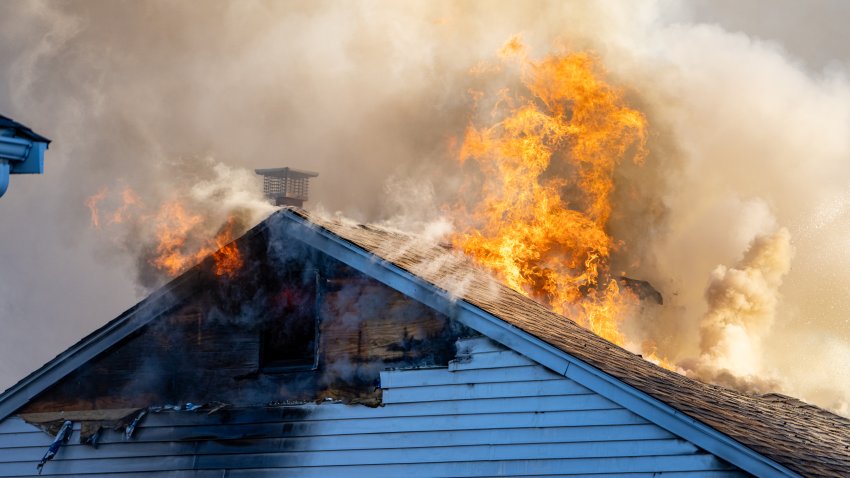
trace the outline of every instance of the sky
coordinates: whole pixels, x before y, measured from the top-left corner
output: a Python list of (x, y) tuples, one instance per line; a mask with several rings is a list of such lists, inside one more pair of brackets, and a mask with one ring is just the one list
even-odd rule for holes
[[(622, 212), (612, 218), (612, 233), (630, 246), (620, 259), (630, 275), (650, 280), (665, 296), (665, 306), (652, 321), (632, 321), (632, 335), (650, 340), (677, 363), (743, 357), (727, 365), (745, 377), (766, 377), (786, 392), (848, 415), (850, 409), (850, 178), (850, 39), (845, 24), (850, 8), (844, 1), (818, 1), (458, 2), (203, 1), (95, 1), (0, 1), (0, 111), (52, 139), (43, 176), (15, 176), (0, 204), (0, 387), (6, 388), (146, 296), (157, 283), (144, 266), (152, 226), (136, 220), (93, 227), (87, 199), (104, 191), (103, 207), (118, 205), (122, 189), (130, 187), (148, 208), (179, 197), (204, 214), (213, 232), (226, 208), (248, 209), (248, 223), (265, 215), (253, 168), (287, 166), (317, 171), (308, 205), (364, 221), (393, 220), (411, 226), (438, 218), (443, 197), (456, 189), (462, 171), (452, 159), (452, 146), (474, 114), (470, 90), (483, 87), (470, 70), (491, 60), (513, 35), (521, 35), (531, 54), (541, 57), (560, 50), (594, 51), (611, 82), (626, 91), (626, 99), (648, 116), (650, 154), (643, 169), (626, 169), (619, 181), (640, 200), (619, 199)], [(728, 319), (717, 291), (747, 291), (746, 298), (763, 297), (746, 323)], [(709, 340), (712, 323), (721, 323), (721, 334)]]

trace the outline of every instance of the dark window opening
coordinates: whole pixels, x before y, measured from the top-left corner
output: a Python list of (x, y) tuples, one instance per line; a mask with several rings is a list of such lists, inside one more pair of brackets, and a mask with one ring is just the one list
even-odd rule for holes
[(317, 364), (318, 323), (317, 290), (317, 281), (315, 273), (305, 274), (303, 279), (299, 273), (297, 280), (285, 280), (280, 290), (271, 299), (268, 314), (261, 331), (261, 366), (264, 372), (283, 372), (315, 369)]

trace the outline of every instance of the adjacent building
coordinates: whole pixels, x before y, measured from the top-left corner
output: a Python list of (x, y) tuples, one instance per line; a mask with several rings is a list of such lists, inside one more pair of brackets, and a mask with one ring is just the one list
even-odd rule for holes
[(4, 195), (9, 186), (10, 174), (41, 174), (44, 170), (43, 164), (45, 152), (49, 145), (50, 140), (36, 133), (24, 125), (4, 116), (0, 115), (0, 198)]

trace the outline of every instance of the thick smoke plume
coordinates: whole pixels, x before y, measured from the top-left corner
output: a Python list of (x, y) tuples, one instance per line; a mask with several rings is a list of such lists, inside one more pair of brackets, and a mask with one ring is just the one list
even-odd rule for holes
[(793, 253), (788, 230), (783, 228), (771, 235), (756, 237), (741, 260), (732, 267), (720, 265), (711, 273), (710, 282), (705, 294), (708, 309), (700, 322), (700, 356), (694, 361), (683, 365), (689, 369), (689, 374), (706, 381), (721, 383), (737, 388), (761, 392), (766, 392), (781, 385), (767, 378), (772, 371), (765, 369), (763, 362), (763, 340), (771, 331), (774, 325), (780, 298), (779, 290), (783, 279), (790, 270)]
[[(786, 393), (847, 413), (850, 394), (850, 263), (847, 188), (850, 183), (850, 87), (846, 41), (834, 39), (832, 47), (810, 32), (845, 31), (841, 2), (816, 4), (735, 3), (662, 1), (624, 2), (223, 2), (123, 2), (97, 0), (74, 2), (1, 2), (0, 11), (0, 111), (53, 138), (44, 177), (15, 179), (0, 204), (3, 234), (0, 244), (0, 319), (8, 333), (0, 336), (0, 386), (10, 384), (131, 304), (154, 282), (137, 267), (149, 223), (109, 224), (127, 186), (152, 214), (176, 195), (210, 215), (206, 237), (214, 236), (228, 216), (216, 202), (240, 194), (192, 188), (204, 180), (216, 182), (215, 164), (196, 159), (210, 156), (230, 168), (230, 174), (261, 167), (288, 166), (319, 171), (311, 203), (362, 221), (392, 220), (397, 226), (442, 234), (450, 230), (439, 209), (465, 194), (455, 156), (475, 103), (468, 91), (496, 91), (519, 83), (509, 74), (477, 75), (511, 36), (521, 33), (532, 57), (541, 58), (554, 51), (593, 52), (629, 105), (647, 116), (649, 153), (640, 167), (624, 162), (616, 170), (608, 233), (623, 244), (612, 257), (612, 271), (651, 282), (664, 295), (664, 304), (631, 316), (622, 326), (637, 352), (646, 344), (674, 363), (718, 361), (711, 370), (775, 379)], [(785, 227), (795, 250), (791, 268), (775, 283), (764, 265), (748, 262), (763, 241)], [(732, 290), (748, 295), (748, 287), (763, 288), (771, 297), (754, 323), (739, 314), (723, 315), (713, 300)], [(103, 190), (100, 232), (93, 227), (86, 201)], [(733, 330), (752, 360), (731, 359)], [(134, 254), (115, 255), (115, 240)], [(720, 341), (702, 340), (717, 331)], [(722, 316), (719, 327), (705, 325)], [(396, 201), (381, 192), (387, 187)]]
[(712, 273), (706, 296), (709, 309), (700, 324), (700, 348), (703, 360), (718, 367), (725, 368), (739, 375), (753, 375), (760, 372), (761, 345), (760, 338), (770, 330), (774, 320), (779, 297), (778, 290), (784, 277), (790, 270), (791, 256), (790, 235), (785, 228), (773, 235), (757, 237), (746, 252), (744, 258), (733, 267), (718, 266)]

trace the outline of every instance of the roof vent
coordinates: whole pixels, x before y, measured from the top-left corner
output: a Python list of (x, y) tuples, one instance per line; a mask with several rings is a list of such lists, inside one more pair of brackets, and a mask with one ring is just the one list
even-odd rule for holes
[(308, 200), (309, 186), (309, 179), (318, 176), (318, 173), (314, 172), (299, 170), (287, 167), (282, 168), (262, 169), (255, 169), (256, 173), (263, 176), (263, 191), (266, 197), (277, 206), (290, 206), (303, 207), (303, 203)]

